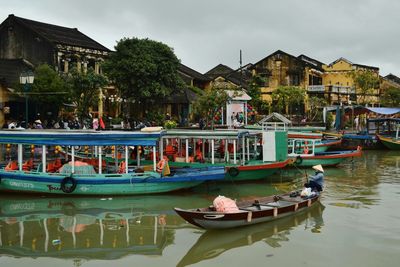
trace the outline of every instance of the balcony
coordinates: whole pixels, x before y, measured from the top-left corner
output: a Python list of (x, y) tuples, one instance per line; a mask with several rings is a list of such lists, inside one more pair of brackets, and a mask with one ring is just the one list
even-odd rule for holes
[(346, 86), (337, 86), (333, 85), (335, 86), (330, 86), (330, 91), (331, 93), (342, 94), (355, 94), (356, 92), (354, 87)]
[(323, 85), (310, 85), (307, 87), (307, 91), (310, 92), (314, 92), (321, 93), (325, 92), (325, 86)]

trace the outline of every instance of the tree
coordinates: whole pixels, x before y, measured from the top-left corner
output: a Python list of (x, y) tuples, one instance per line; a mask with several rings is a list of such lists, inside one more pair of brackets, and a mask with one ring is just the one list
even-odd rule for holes
[(228, 95), (224, 89), (214, 88), (207, 90), (200, 96), (198, 98), (194, 104), (194, 113), (198, 116), (206, 119), (206, 124), (207, 126), (211, 120), (211, 128), (214, 129), (214, 125), (215, 117), (218, 111), (223, 107), (224, 107), (229, 99)]
[(322, 121), (322, 112), (321, 108), (325, 107), (327, 105), (327, 101), (323, 98), (314, 96), (309, 98), (309, 108), (310, 106), (309, 112), (309, 116), (308, 116), (311, 121), (317, 120)]
[(360, 101), (358, 101), (362, 104), (367, 104), (367, 100), (366, 97), (367, 95), (372, 93), (374, 89), (378, 87), (379, 85), (379, 78), (374, 72), (366, 70), (362, 71), (354, 71), (351, 73), (356, 89), (359, 89), (360, 94)]
[(400, 105), (400, 89), (395, 87), (390, 87), (386, 89), (385, 89), (383, 94), (381, 97), (381, 101), (382, 105), (390, 107), (399, 107)]
[[(66, 85), (64, 81), (53, 68), (46, 64), (42, 64), (37, 66), (34, 71), (35, 75), (34, 83), (30, 89), (29, 94), (29, 99), (36, 103), (38, 111), (42, 114), (46, 113), (50, 111), (54, 114), (58, 114), (58, 109), (67, 98), (68, 94)], [(20, 89), (23, 91), (23, 88)]]
[(170, 95), (175, 90), (183, 87), (183, 82), (179, 76), (177, 71), (180, 63), (172, 49), (163, 43), (147, 39), (130, 38), (124, 38), (117, 43), (115, 50), (103, 64), (103, 68), (106, 74), (117, 87), (123, 97), (133, 102), (142, 103), (144, 107), (148, 102), (155, 103), (160, 99)]
[(96, 74), (93, 69), (90, 68), (86, 73), (79, 72), (75, 69), (72, 69), (70, 73), (66, 77), (66, 81), (69, 88), (71, 101), (76, 105), (77, 113), (81, 123), (88, 118), (89, 114), (89, 108), (95, 106), (98, 102), (99, 93), (99, 89), (107, 85), (107, 80), (104, 76), (100, 74)]
[(249, 83), (249, 85), (247, 91), (248, 95), (252, 98), (249, 102), (250, 105), (254, 107), (259, 112), (265, 112), (268, 110), (267, 103), (261, 99), (261, 92), (260, 87), (264, 84), (265, 84), (267, 78), (264, 78), (258, 75), (254, 75), (256, 76), (253, 76)]
[(286, 113), (286, 109), (288, 109), (289, 116), (292, 113), (293, 105), (298, 105), (304, 103), (305, 95), (305, 91), (302, 89), (298, 87), (292, 86), (279, 86), (272, 94), (272, 98), (274, 102), (275, 107), (278, 112)]

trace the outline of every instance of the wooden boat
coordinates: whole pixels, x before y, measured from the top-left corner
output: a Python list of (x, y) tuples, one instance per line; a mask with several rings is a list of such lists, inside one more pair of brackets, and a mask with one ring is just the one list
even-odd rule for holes
[[(193, 187), (205, 181), (223, 179), (225, 175), (225, 168), (216, 166), (198, 169), (194, 171), (184, 170), (175, 172), (171, 175), (166, 176), (156, 171), (156, 159), (154, 155), (150, 170), (146, 171), (140, 166), (130, 166), (126, 164), (118, 167), (118, 162), (113, 166), (107, 165), (103, 167), (102, 152), (103, 146), (124, 146), (126, 163), (130, 152), (130, 146), (151, 146), (155, 155), (157, 142), (164, 132), (117, 132), (83, 131), (44, 131), (28, 130), (26, 131), (0, 131), (0, 143), (16, 146), (18, 151), (18, 160), (10, 160), (6, 167), (0, 170), (0, 191), (28, 192), (39, 193), (85, 195), (127, 195), (157, 193), (168, 192)], [(74, 157), (74, 147), (82, 145), (95, 146), (98, 153), (97, 165), (93, 166), (82, 162), (79, 167)], [(48, 162), (47, 157), (48, 148), (60, 144), (71, 146), (71, 159), (69, 163), (59, 164), (56, 172), (55, 163), (62, 161), (56, 158), (53, 162)], [(37, 162), (34, 158), (27, 159), (24, 164), (24, 147), (32, 145), (39, 146), (42, 150), (41, 161)]]
[[(225, 181), (239, 181), (263, 179), (275, 173), (280, 169), (284, 168), (290, 161), (287, 157), (287, 133), (282, 131), (264, 133), (260, 131), (236, 130), (211, 131), (201, 130), (178, 130), (174, 129), (166, 132), (161, 139), (160, 153), (170, 158), (170, 166), (173, 168), (211, 166), (222, 166), (226, 168)], [(196, 160), (197, 153), (202, 155), (203, 160)], [(263, 152), (258, 149), (262, 148)]]
[(262, 243), (263, 246), (267, 245), (273, 248), (284, 246), (290, 239), (292, 231), (302, 228), (312, 232), (319, 232), (323, 226), (323, 213), (324, 207), (319, 201), (311, 208), (287, 217), (267, 223), (254, 225), (243, 228), (226, 229), (223, 231), (215, 231), (209, 230), (203, 232), (196, 242), (187, 252), (177, 265), (177, 267), (189, 266), (199, 262), (206, 261), (238, 248), (249, 246), (254, 246), (258, 243)]
[(191, 209), (187, 210), (178, 208), (174, 209), (180, 216), (188, 222), (196, 226), (206, 229), (221, 229), (245, 226), (274, 220), (294, 214), (309, 208), (317, 202), (318, 202), (320, 195), (315, 193), (312, 197), (305, 199), (296, 194), (293, 198), (290, 194), (284, 194), (277, 196), (272, 196), (238, 202), (237, 203), (238, 211), (234, 212), (218, 212), (213, 205), (205, 208)]
[(400, 150), (400, 140), (399, 138), (395, 138), (387, 137), (381, 135), (377, 135), (378, 139), (382, 142), (384, 146), (391, 150)]

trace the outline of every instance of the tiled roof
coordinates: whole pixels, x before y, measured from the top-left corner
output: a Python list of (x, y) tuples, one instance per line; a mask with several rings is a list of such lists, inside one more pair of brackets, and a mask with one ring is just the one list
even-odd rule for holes
[(398, 84), (400, 84), (400, 78), (395, 75), (391, 74), (388, 74), (388, 75), (383, 78), (385, 78)]
[(180, 64), (178, 70), (180, 72), (184, 74), (185, 75), (197, 80), (202, 81), (209, 81), (210, 79), (204, 75), (182, 64)]
[(11, 15), (10, 14), (6, 21), (1, 24), (3, 24), (8, 20), (14, 21), (20, 24), (33, 31), (43, 38), (54, 44), (61, 44), (81, 47), (86, 48), (99, 50), (104, 51), (110, 51), (110, 50), (94, 40), (82, 33), (76, 28), (69, 28), (41, 22), (31, 20)]
[(220, 64), (218, 65), (204, 74), (206, 76), (210, 78), (210, 79), (214, 79), (219, 76), (225, 77), (227, 75), (233, 72), (234, 72), (234, 70), (227, 66), (222, 64)]

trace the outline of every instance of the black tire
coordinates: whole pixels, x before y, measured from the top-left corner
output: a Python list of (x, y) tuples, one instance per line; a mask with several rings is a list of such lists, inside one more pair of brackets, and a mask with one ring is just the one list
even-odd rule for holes
[[(65, 177), (61, 182), (61, 190), (65, 193), (71, 193), (76, 189), (77, 183), (76, 179), (73, 178), (69, 176), (70, 177)], [(67, 186), (68, 183), (72, 184), (71, 186)]]
[(228, 171), (228, 172), (231, 177), (235, 177), (239, 175), (240, 172), (238, 168), (234, 167), (230, 167)]
[(303, 159), (299, 156), (297, 156), (295, 161), (294, 164), (296, 165), (300, 165), (303, 161)]

